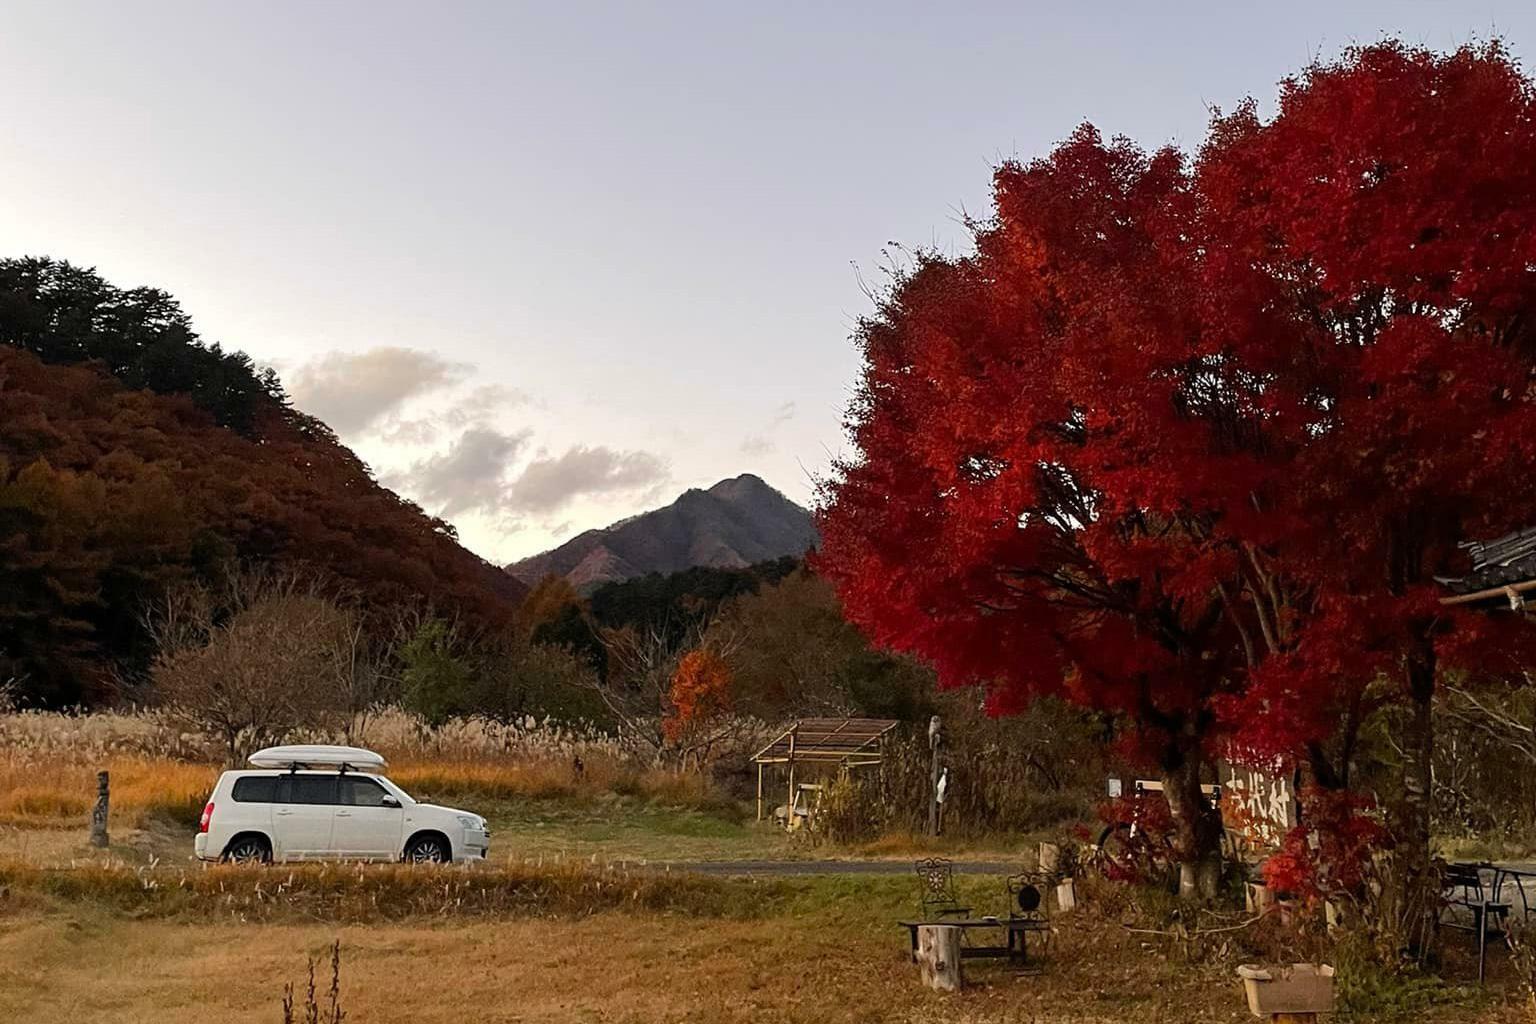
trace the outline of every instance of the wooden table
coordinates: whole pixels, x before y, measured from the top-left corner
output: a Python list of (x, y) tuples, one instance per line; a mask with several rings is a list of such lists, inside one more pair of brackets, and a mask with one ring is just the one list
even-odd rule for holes
[(1006, 940), (1004, 945), (962, 946), (961, 958), (1005, 958), (1022, 964), (1027, 962), (1027, 936), (1029, 932), (1048, 933), (1048, 924), (1038, 919), (984, 917), (980, 918), (946, 918), (918, 921), (900, 921), (899, 925), (909, 930), (911, 958), (917, 961), (918, 939), (918, 928), (925, 925), (955, 927), (968, 931), (974, 929), (999, 929), (1004, 931)]

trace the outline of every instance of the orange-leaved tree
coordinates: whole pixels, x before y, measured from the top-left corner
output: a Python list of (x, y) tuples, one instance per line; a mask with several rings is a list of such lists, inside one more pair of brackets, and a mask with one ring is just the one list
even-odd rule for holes
[(718, 654), (706, 648), (697, 648), (683, 655), (671, 680), (668, 696), (670, 707), (663, 720), (663, 733), (683, 759), (703, 763), (719, 737), (715, 728), (732, 710), (731, 673), (725, 660)]

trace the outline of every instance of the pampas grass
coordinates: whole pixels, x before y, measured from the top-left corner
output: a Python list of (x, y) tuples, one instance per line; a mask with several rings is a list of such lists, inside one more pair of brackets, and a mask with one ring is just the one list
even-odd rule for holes
[[(608, 794), (631, 796), (679, 807), (717, 809), (728, 805), (703, 774), (659, 769), (640, 747), (601, 733), (533, 719), (509, 724), (471, 718), (429, 731), (418, 719), (392, 708), (370, 714), (353, 726), (351, 742), (383, 752), (389, 762), (388, 776), (420, 799), (501, 801), (539, 799), (592, 799)], [(153, 817), (194, 824), (221, 770), (218, 742), (181, 729), (166, 715), (144, 710), (82, 714), (30, 711), (0, 714), (0, 824), (31, 828), (72, 828), (84, 825), (95, 799), (97, 770), (111, 772), (112, 822), (137, 828)], [(285, 738), (292, 742), (338, 742), (340, 735), (309, 730)]]

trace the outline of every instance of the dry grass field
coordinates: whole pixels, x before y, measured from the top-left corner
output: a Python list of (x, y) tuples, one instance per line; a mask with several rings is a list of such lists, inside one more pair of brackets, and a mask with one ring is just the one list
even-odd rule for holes
[[(969, 969), (970, 987), (957, 996), (940, 996), (921, 987), (894, 921), (911, 909), (906, 879), (845, 877), (750, 882), (559, 869), (513, 876), (432, 868), (366, 869), (365, 894), (343, 894), (330, 884), (353, 869), (310, 867), (203, 871), (192, 896), (154, 892), (146, 883), (178, 888), (173, 874), (78, 872), (64, 884), (50, 884), (32, 869), (4, 871), (6, 896), (0, 908), (0, 1020), (99, 1023), (279, 1020), (283, 982), (303, 980), (306, 959), (341, 941), (342, 1005), (357, 1022), (661, 1022), (1033, 1022), (1037, 1024), (1234, 1023), (1248, 1018), (1229, 955), (1189, 961), (1090, 912), (1061, 920), (1049, 951), (1034, 971), (1020, 973), (999, 964)], [(1356, 1015), (1353, 1021), (1431, 1020), (1457, 1024), (1515, 1024), (1529, 1019), (1520, 1004), (1463, 992), (1447, 1003), (1398, 1015)], [(965, 878), (965, 896), (981, 902), (998, 898), (999, 879)], [(482, 885), (521, 895), (487, 904), (461, 900), (464, 888)], [(409, 912), (376, 920), (379, 899), (392, 894)], [(335, 902), (315, 902), (319, 890), (336, 892)]]
[[(189, 862), (192, 824), (218, 771), (216, 758), (151, 716), (0, 716), (0, 1020), (54, 1024), (280, 1020), (284, 982), (303, 983), (307, 959), (342, 943), (342, 1004), (353, 1022), (796, 1022), (1109, 1024), (1248, 1021), (1234, 966), (1254, 954), (1236, 941), (1194, 951), (1164, 937), (1129, 930), (1124, 893), (1109, 889), (1057, 923), (1049, 955), (1029, 973), (987, 963), (970, 971), (966, 992), (946, 998), (921, 987), (896, 922), (915, 910), (913, 878), (848, 875), (755, 880), (707, 877), (640, 866), (662, 861), (854, 856), (904, 859), (931, 852), (1023, 861), (1016, 838), (960, 844), (892, 836), (855, 850), (828, 850), (755, 822), (695, 776), (650, 770), (625, 752), (577, 737), (461, 730), (427, 739), (388, 719), (367, 742), (390, 753), (390, 775), (422, 798), (465, 805), (488, 814), (495, 834), (492, 863), (471, 869), (378, 865), (207, 867)], [(1512, 964), (1500, 952), (1488, 990), (1363, 979), (1373, 1010), (1340, 1016), (1348, 1021), (1533, 1024)], [(98, 852), (86, 847), (84, 821), (100, 766), (113, 771), (113, 848)], [(965, 875), (961, 894), (982, 913), (1003, 911), (1001, 879)], [(1472, 976), (1460, 945), (1446, 976)]]

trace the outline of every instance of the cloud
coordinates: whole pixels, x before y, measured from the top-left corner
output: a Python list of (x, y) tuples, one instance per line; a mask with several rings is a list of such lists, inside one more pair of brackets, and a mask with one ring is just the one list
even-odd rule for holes
[(770, 454), (777, 450), (777, 445), (770, 435), (780, 426), (795, 418), (797, 407), (795, 401), (786, 401), (775, 408), (773, 414), (763, 429), (744, 438), (739, 447), (741, 454), (751, 457), (758, 457)]
[(373, 426), (409, 399), (460, 382), (472, 368), (465, 364), (451, 362), (431, 353), (400, 347), (381, 347), (359, 352), (332, 352), (299, 366), (288, 380), (288, 390), (298, 407), (326, 421), (340, 436), (354, 435)]
[(506, 499), (505, 476), (528, 442), (530, 433), (507, 434), (487, 427), (475, 427), (464, 432), (447, 451), (418, 461), (398, 477), (399, 485), (410, 492), (423, 507), (445, 518), (471, 512), (501, 512)]
[(602, 446), (592, 447), (577, 445), (558, 457), (541, 456), (530, 462), (513, 482), (508, 491), (509, 502), (515, 509), (536, 513), (552, 512), (581, 496), (654, 487), (668, 479), (669, 470), (666, 461), (651, 453), (642, 451), (618, 451)]
[(528, 404), (531, 400), (528, 394), (519, 389), (499, 384), (488, 384), (477, 387), (465, 394), (455, 396), (448, 408), (409, 418), (391, 415), (378, 424), (376, 434), (388, 444), (423, 445), (432, 443), (444, 432), (462, 431), (469, 427), (486, 425), (494, 420), (496, 412)]

